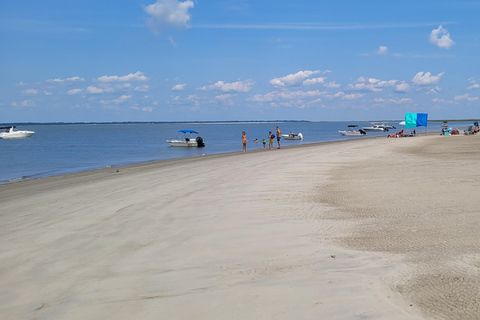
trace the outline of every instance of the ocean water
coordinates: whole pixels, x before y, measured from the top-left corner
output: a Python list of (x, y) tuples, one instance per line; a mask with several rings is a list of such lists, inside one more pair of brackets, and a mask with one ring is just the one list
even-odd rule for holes
[[(18, 140), (0, 140), (1, 163), (0, 170), (0, 183), (4, 183), (102, 168), (137, 163), (195, 156), (205, 154), (215, 154), (242, 150), (241, 135), (242, 131), (246, 131), (248, 141), (247, 150), (262, 148), (262, 139), (267, 137), (269, 131), (275, 132), (275, 126), (279, 126), (283, 134), (290, 132), (303, 133), (304, 141), (281, 140), (283, 146), (349, 139), (353, 138), (341, 136), (337, 131), (346, 129), (348, 124), (356, 124), (360, 127), (369, 126), (368, 122), (231, 122), (229, 123), (157, 123), (123, 124), (58, 124), (18, 125), (17, 130), (29, 130), (37, 132), (30, 138)], [(197, 130), (207, 146), (203, 148), (171, 148), (165, 140), (175, 138), (177, 131), (183, 129)], [(440, 131), (440, 122), (429, 123), (428, 131)], [(390, 131), (390, 134), (405, 128), (396, 122), (389, 122), (398, 129)], [(387, 133), (376, 133), (368, 132), (366, 136), (386, 137)], [(472, 123), (455, 123), (455, 127), (466, 126)], [(425, 132), (426, 128), (417, 128), (417, 132)], [(260, 143), (254, 144), (253, 139), (258, 139)], [(357, 140), (363, 137), (352, 137)]]

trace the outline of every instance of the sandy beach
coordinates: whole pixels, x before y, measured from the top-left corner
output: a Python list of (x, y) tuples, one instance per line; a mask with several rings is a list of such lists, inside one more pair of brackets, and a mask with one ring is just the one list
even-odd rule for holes
[(478, 208), (480, 136), (432, 136), (408, 138), (376, 138), (307, 145), (271, 150), (256, 150), (119, 167), (0, 185), (0, 319), (357, 319), (478, 319), (480, 312), (480, 217)]

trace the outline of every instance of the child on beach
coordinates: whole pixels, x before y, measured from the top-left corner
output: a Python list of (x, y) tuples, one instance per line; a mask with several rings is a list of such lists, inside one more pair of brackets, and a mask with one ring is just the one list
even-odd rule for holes
[(247, 139), (245, 131), (243, 131), (242, 134), (242, 140), (243, 148), (243, 152), (246, 152)]
[(263, 142), (263, 148), (266, 148), (266, 139), (264, 138), (262, 142)]

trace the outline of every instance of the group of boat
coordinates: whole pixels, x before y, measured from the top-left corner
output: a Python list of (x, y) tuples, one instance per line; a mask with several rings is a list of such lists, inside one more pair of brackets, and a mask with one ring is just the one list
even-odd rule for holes
[[(168, 144), (173, 147), (204, 147), (205, 145), (202, 137), (200, 137), (198, 132), (194, 130), (179, 130), (176, 137), (171, 140), (167, 140)], [(284, 134), (280, 136), (286, 140), (303, 140), (303, 136), (302, 133), (295, 133), (291, 132), (288, 134)]]
[(0, 139), (23, 139), (31, 137), (35, 132), (31, 131), (20, 130), (16, 130), (16, 126), (3, 126), (5, 127), (0, 127), (0, 130), (5, 130), (1, 132), (0, 133)]
[(361, 129), (357, 130), (358, 126), (356, 125), (348, 125), (348, 130), (338, 130), (339, 133), (345, 136), (359, 136), (364, 135), (368, 132), (385, 132), (390, 130), (388, 129), (397, 129), (394, 126), (385, 124), (371, 124), (371, 126), (362, 127)]

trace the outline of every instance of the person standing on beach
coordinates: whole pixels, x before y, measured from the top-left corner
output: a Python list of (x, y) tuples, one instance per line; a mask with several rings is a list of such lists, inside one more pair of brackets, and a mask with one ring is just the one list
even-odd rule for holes
[(263, 148), (266, 148), (266, 140), (264, 137), (262, 143), (263, 141)]
[(243, 131), (242, 134), (242, 140), (243, 148), (243, 152), (246, 152), (247, 141), (247, 137), (245, 131)]
[(273, 149), (273, 137), (272, 137), (273, 135), (271, 131), (270, 131), (268, 135), (269, 145), (269, 149)]
[(277, 137), (278, 149), (282, 148), (281, 147), (280, 142), (281, 136), (281, 132), (278, 126), (276, 126), (276, 133)]

